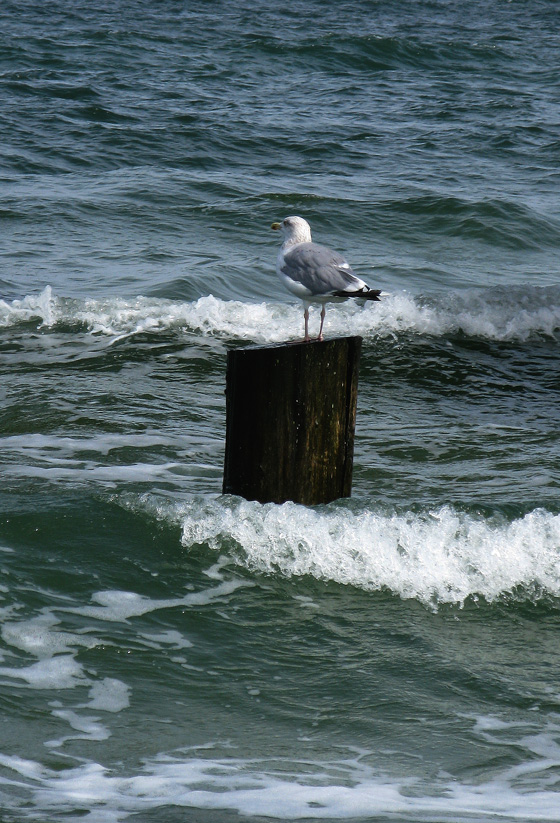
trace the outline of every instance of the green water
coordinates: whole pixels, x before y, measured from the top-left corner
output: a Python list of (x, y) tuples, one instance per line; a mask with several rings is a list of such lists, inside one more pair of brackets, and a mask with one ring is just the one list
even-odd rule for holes
[[(429, 823), (554, 822), (560, 818), (558, 647), (560, 580), (559, 334), (560, 326), (556, 6), (550, 2), (461, 4), (448, 0), (272, 5), (211, 3), (40, 4), (16, 1), (0, 10), (0, 817), (3, 823), (68, 821), (162, 823), (292, 820), (409, 821)], [(315, 239), (344, 253), (358, 275), (385, 294), (379, 304), (328, 306), (326, 336), (363, 336), (352, 498), (317, 507), (263, 505), (221, 495), (225, 429), (225, 367), (228, 348), (298, 339), (304, 314), (273, 273), (279, 243), (269, 224), (292, 213), (308, 219)]]

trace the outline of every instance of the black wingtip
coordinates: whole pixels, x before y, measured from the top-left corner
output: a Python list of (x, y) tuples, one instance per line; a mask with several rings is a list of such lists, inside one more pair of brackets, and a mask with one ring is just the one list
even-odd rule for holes
[(370, 290), (363, 288), (365, 289), (358, 290), (354, 292), (344, 291), (340, 291), (334, 292), (334, 296), (343, 297), (352, 297), (361, 299), (365, 300), (378, 301), (380, 300), (381, 290)]

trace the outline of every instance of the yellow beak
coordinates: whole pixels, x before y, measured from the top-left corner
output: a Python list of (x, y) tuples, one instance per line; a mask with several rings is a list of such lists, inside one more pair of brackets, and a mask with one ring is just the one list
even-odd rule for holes
[(274, 230), (279, 230), (282, 228), (282, 224), (279, 222), (274, 222), (271, 224), (271, 228)]

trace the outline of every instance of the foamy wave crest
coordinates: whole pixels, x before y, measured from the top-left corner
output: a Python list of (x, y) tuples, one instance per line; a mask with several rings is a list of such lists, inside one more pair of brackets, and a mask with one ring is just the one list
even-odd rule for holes
[(432, 302), (431, 309), (427, 304), (420, 313), (427, 312), (428, 317), (435, 311), (434, 325), (436, 334), (462, 333), (469, 337), (503, 341), (516, 341), (523, 342), (535, 336), (556, 338), (560, 330), (560, 289), (556, 287), (548, 288), (504, 288), (500, 287), (480, 290), (467, 290), (463, 292), (452, 292)]
[(191, 303), (139, 296), (131, 301), (120, 298), (75, 300), (54, 296), (51, 287), (47, 286), (40, 295), (27, 297), (10, 302), (0, 301), (0, 327), (12, 326), (31, 321), (39, 321), (42, 327), (51, 328), (59, 324), (84, 326), (90, 333), (106, 335), (117, 339), (141, 333), (175, 329), (207, 335), (260, 342), (278, 342), (297, 332), (303, 321), (301, 310), (295, 305), (246, 303), (239, 301), (225, 301), (209, 295)]
[(321, 509), (310, 509), (292, 503), (263, 505), (234, 498), (226, 497), (204, 502), (192, 501), (174, 507), (145, 497), (143, 503), (160, 517), (170, 518), (182, 524), (182, 543), (188, 548), (203, 544), (228, 555), (247, 569), (266, 574), (280, 574), (290, 578), (308, 575), (321, 580), (372, 590), (388, 589), (403, 598), (414, 598), (431, 606), (446, 603), (462, 605), (467, 598), (481, 596), (490, 601), (513, 592), (531, 597), (544, 593), (560, 597), (560, 517), (543, 510), (536, 510), (513, 522), (493, 522), (445, 507), (422, 514), (385, 514), (368, 511), (357, 512), (338, 506)]
[(59, 309), (57, 300), (53, 297), (51, 287), (47, 286), (40, 294), (27, 296), (20, 300), (16, 299), (10, 303), (0, 299), (0, 327), (10, 326), (38, 319), (46, 326), (53, 326), (58, 320)]
[[(7, 302), (0, 300), (0, 328), (38, 319), (47, 329), (59, 324), (84, 326), (90, 333), (107, 335), (115, 340), (141, 333), (173, 329), (201, 335), (263, 343), (274, 343), (302, 336), (303, 316), (300, 304), (268, 303), (248, 303), (240, 301), (224, 301), (209, 294), (191, 303), (142, 296), (128, 301), (122, 298), (77, 300), (56, 297), (48, 285), (40, 295)], [(325, 333), (332, 336), (358, 334), (369, 340), (402, 333), (443, 336), (461, 333), (467, 336), (485, 339), (523, 342), (537, 335), (556, 339), (560, 329), (560, 288), (552, 288), (468, 290), (464, 292), (450, 292), (434, 299), (401, 292), (384, 295), (380, 302), (363, 306), (352, 302), (328, 306)], [(311, 335), (318, 331), (319, 311), (312, 309)]]
[(409, 333), (440, 337), (459, 334), (474, 338), (499, 341), (524, 342), (534, 337), (542, 337), (556, 339), (560, 330), (560, 288), (507, 289), (497, 288), (459, 292), (451, 291), (436, 297), (414, 296), (406, 292), (402, 292), (386, 295), (379, 303), (369, 304), (363, 308), (355, 304), (344, 304), (345, 312), (331, 318), (326, 326), (326, 333), (360, 334), (366, 338), (386, 336), (390, 334)]

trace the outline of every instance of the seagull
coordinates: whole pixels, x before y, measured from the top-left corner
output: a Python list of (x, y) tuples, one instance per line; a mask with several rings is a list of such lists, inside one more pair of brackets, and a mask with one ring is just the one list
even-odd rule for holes
[(323, 341), (323, 327), (327, 302), (341, 302), (351, 297), (367, 300), (378, 301), (381, 291), (372, 289), (362, 280), (354, 274), (349, 264), (342, 255), (324, 246), (312, 242), (310, 224), (300, 216), (289, 216), (278, 222), (272, 223), (271, 229), (282, 231), (284, 239), (278, 255), (276, 269), (278, 275), (286, 289), (302, 300), (304, 308), (305, 343), (310, 341), (308, 326), (310, 303), (322, 303), (320, 328), (317, 340)]

